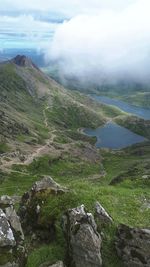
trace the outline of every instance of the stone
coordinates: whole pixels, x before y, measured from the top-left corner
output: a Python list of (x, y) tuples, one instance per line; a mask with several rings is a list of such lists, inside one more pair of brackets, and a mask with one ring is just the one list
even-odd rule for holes
[(142, 179), (150, 179), (150, 175), (144, 175), (143, 174)]
[(65, 236), (67, 241), (68, 251), (68, 259), (70, 259), (68, 266), (81, 267), (98, 267), (102, 266), (101, 249), (101, 243), (102, 241), (100, 236), (98, 232), (97, 231), (97, 227), (93, 216), (91, 213), (87, 213), (83, 204), (79, 207), (68, 210), (64, 216), (63, 215), (62, 225)]
[(51, 264), (47, 262), (47, 263), (42, 264), (38, 267), (65, 267), (62, 261), (60, 261), (56, 262), (56, 263), (51, 265)]
[(6, 216), (12, 228), (15, 232), (17, 235), (19, 239), (24, 240), (24, 236), (20, 221), (19, 217), (18, 217), (16, 212), (14, 208), (12, 207), (14, 206), (11, 206), (7, 208), (6, 207), (5, 212)]
[(56, 194), (61, 193), (65, 193), (63, 192), (69, 191), (67, 189), (63, 187), (58, 184), (49, 176), (45, 176), (41, 179), (43, 180), (38, 181), (33, 185), (31, 190), (36, 193), (40, 191), (46, 190), (50, 190), (54, 193)]
[(116, 247), (118, 255), (122, 260), (124, 265), (124, 266), (131, 267), (149, 267), (150, 265), (150, 229), (132, 228), (128, 226), (121, 224), (120, 226), (119, 224), (116, 240)]
[(17, 244), (16, 243), (13, 232), (7, 218), (5, 213), (0, 208), (0, 247), (13, 247)]
[(26, 262), (26, 250), (24, 246), (23, 240), (24, 239), (20, 238), (20, 233), (22, 237), (24, 235), (23, 234), (19, 218), (16, 213), (13, 207), (14, 206), (6, 207), (6, 211), (1, 209), (0, 210), (0, 267), (24, 267)]
[(98, 201), (97, 201), (95, 205), (95, 217), (99, 219), (100, 224), (105, 224), (114, 222), (113, 221), (113, 220), (109, 214), (107, 212)]

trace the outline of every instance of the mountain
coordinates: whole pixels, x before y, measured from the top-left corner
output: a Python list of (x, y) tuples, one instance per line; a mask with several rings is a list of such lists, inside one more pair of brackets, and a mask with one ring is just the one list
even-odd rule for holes
[(117, 98), (137, 106), (150, 108), (150, 88), (148, 83), (146, 82), (138, 82), (134, 80), (129, 78), (124, 75), (124, 80), (109, 80), (103, 77), (101, 81), (99, 81), (99, 77), (93, 76), (91, 79), (91, 76), (87, 77), (79, 77), (68, 75), (62, 75), (58, 69), (57, 65), (52, 66), (43, 68), (43, 70), (57, 81), (66, 87), (72, 90), (77, 90), (86, 94), (94, 94), (108, 96), (113, 98)]
[[(9, 61), (0, 63), (0, 197), (0, 207), (4, 212), (0, 211), (0, 227), (3, 226), (4, 218), (10, 232), (14, 234), (14, 239), (9, 241), (11, 246), (1, 247), (4, 243), (8, 244), (7, 237), (0, 245), (0, 265), (4, 266), (9, 261), (14, 265), (13, 260), (24, 258), (24, 254), (28, 255), (26, 267), (33, 267), (50, 266), (58, 261), (65, 261), (66, 265), (70, 267), (71, 250), (70, 241), (75, 237), (72, 247), (76, 250), (76, 241), (79, 241), (77, 251), (82, 259), (85, 255), (84, 244), (90, 256), (94, 248), (94, 263), (98, 256), (99, 266), (101, 265), (101, 256), (104, 266), (123, 267), (122, 259), (120, 260), (115, 249), (116, 231), (121, 223), (132, 227), (149, 228), (149, 211), (150, 195), (149, 188), (150, 145), (149, 141), (120, 150), (98, 149), (94, 146), (96, 140), (83, 134), (83, 128), (96, 128), (112, 120), (137, 132), (141, 132), (147, 136), (149, 135), (149, 122), (131, 116), (116, 108), (98, 103), (78, 92), (68, 90), (42, 72), (28, 57), (19, 55)], [(108, 214), (98, 206), (112, 223), (104, 226), (97, 216), (94, 222), (92, 213), (95, 217), (95, 204), (96, 200), (107, 209)], [(12, 207), (13, 203), (20, 217), (25, 235), (25, 241), (20, 243), (18, 231), (18, 222), (14, 226), (14, 218), (18, 220)], [(131, 262), (137, 254), (138, 247), (135, 253), (131, 253)], [(101, 255), (98, 250), (103, 239)], [(127, 248), (132, 250), (132, 241)], [(62, 215), (63, 219), (64, 230), (62, 232)], [(91, 246), (91, 233), (94, 238)], [(15, 237), (18, 243), (14, 248)], [(83, 232), (88, 238), (83, 239)], [(64, 235), (65, 226), (68, 232)], [(80, 262), (77, 257), (75, 262)], [(130, 228), (124, 227), (132, 232)], [(98, 226), (97, 231), (95, 222)]]

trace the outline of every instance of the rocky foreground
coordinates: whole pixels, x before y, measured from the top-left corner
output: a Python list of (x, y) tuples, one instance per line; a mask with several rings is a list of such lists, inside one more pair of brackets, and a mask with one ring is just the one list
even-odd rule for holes
[[(25, 267), (30, 247), (26, 241), (26, 236), (27, 234), (31, 236), (31, 240), (35, 242), (44, 242), (49, 243), (56, 239), (56, 231), (55, 218), (49, 218), (46, 226), (41, 219), (41, 214), (42, 204), (46, 196), (51, 195), (55, 198), (60, 197), (64, 194), (68, 194), (69, 190), (59, 185), (50, 177), (43, 177), (43, 179), (35, 183), (30, 190), (23, 195), (19, 205), (18, 213), (15, 209), (16, 202), (18, 202), (18, 198), (13, 199), (8, 196), (2, 196), (0, 199), (0, 267)], [(102, 250), (103, 248), (103, 227), (113, 224), (113, 220), (109, 214), (104, 209), (99, 202), (96, 202), (94, 215), (87, 211), (85, 206), (83, 204), (77, 207), (64, 211), (60, 223), (66, 242), (66, 257), (61, 261), (52, 263), (47, 262), (37, 267), (89, 267), (99, 267), (103, 266)], [(126, 225), (119, 225), (116, 233), (115, 244), (116, 250), (122, 262), (122, 266), (133, 267), (150, 267), (150, 229), (146, 229), (132, 228)]]

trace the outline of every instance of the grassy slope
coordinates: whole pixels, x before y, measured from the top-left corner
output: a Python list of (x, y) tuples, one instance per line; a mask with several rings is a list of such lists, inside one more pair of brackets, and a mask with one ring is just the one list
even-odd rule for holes
[(139, 118), (135, 116), (125, 115), (127, 116), (118, 116), (115, 120), (115, 122), (124, 127), (127, 128), (132, 131), (147, 138), (148, 139), (150, 139), (150, 120), (146, 120)]
[(35, 68), (23, 67), (19, 67), (9, 61), (8, 63), (0, 64), (0, 124), (1, 128), (0, 135), (0, 147), (2, 152), (7, 152), (7, 143), (12, 143), (12, 139), (21, 143), (29, 142), (34, 145), (34, 143), (41, 143), (48, 138), (48, 129), (46, 129), (44, 123), (43, 111), (46, 107), (50, 107), (45, 112), (49, 119), (49, 125), (52, 129), (56, 128), (61, 136), (66, 128), (75, 130), (80, 127), (91, 127), (95, 128), (103, 124), (110, 117), (115, 117), (122, 114), (119, 110), (99, 104), (96, 104), (85, 96), (78, 94), (80, 93), (69, 92)]

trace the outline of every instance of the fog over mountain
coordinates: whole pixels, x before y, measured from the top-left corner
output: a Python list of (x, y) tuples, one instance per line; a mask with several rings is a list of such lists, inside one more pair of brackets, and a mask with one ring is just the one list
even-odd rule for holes
[(150, 76), (150, 15), (149, 17), (150, 4), (150, 0), (136, 0), (138, 1), (133, 1), (124, 8), (116, 10), (109, 7), (96, 10), (90, 14), (80, 14), (73, 17), (68, 21), (66, 21), (57, 28), (51, 44), (49, 44), (45, 52), (47, 61), (53, 61), (57, 62), (59, 69), (64, 75), (71, 76), (75, 76), (84, 79), (95, 80), (99, 82), (110, 81), (127, 78), (141, 82), (149, 82)]

